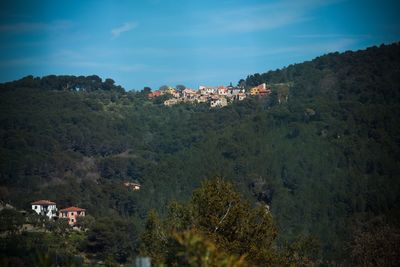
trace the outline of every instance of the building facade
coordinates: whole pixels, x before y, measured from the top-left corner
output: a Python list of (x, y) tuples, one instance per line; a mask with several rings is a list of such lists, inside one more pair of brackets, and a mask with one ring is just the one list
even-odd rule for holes
[(78, 207), (67, 207), (69, 208), (61, 209), (59, 212), (59, 218), (64, 218), (68, 219), (68, 221), (69, 225), (73, 226), (77, 224), (77, 218), (80, 217), (84, 217), (86, 214), (86, 210)]
[(52, 219), (57, 216), (57, 210), (56, 203), (49, 200), (39, 200), (31, 203), (32, 207), (32, 211), (33, 210), (38, 214), (43, 216), (47, 216), (50, 219)]

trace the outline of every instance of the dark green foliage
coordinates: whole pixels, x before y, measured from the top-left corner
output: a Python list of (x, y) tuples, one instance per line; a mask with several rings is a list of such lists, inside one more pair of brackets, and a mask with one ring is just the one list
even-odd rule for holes
[(6, 208), (0, 211), (0, 232), (9, 232), (13, 233), (19, 230), (20, 230), (25, 219), (23, 215), (19, 212), (13, 209)]
[(276, 244), (277, 230), (273, 222), (270, 212), (264, 207), (260, 205), (253, 207), (235, 190), (232, 184), (218, 178), (213, 180), (205, 180), (199, 188), (195, 190), (190, 201), (186, 204), (180, 204), (176, 202), (171, 203), (168, 215), (165, 221), (161, 223), (154, 211), (150, 212), (144, 232), (141, 237), (142, 246), (141, 255), (149, 256), (158, 264), (164, 263), (168, 266), (205, 266), (209, 263), (218, 266), (214, 261), (220, 262), (222, 266), (243, 266), (231, 263), (222, 264), (223, 260), (229, 262), (238, 260), (237, 264), (246, 262), (254, 266), (313, 266), (315, 260), (308, 255), (318, 248), (308, 240), (296, 242), (284, 249), (278, 249)]
[(146, 256), (150, 257), (155, 265), (160, 264), (164, 262), (165, 258), (166, 249), (167, 243), (167, 236), (159, 218), (157, 214), (154, 210), (151, 210), (148, 215), (147, 220), (145, 224), (144, 231), (140, 239), (141, 245), (140, 250), (140, 254)]
[(113, 91), (122, 92), (125, 90), (120, 86), (116, 86), (113, 79), (108, 78), (103, 82), (101, 78), (97, 75), (83, 76), (75, 77), (77, 76), (65, 75), (59, 76), (53, 75), (45, 76), (41, 78), (30, 75), (19, 80), (11, 82), (6, 83), (1, 85), (0, 90), (5, 90), (17, 88), (29, 88), (45, 90), (81, 91), (90, 92), (101, 90), (108, 91)]
[(16, 266), (20, 267), (41, 266), (83, 266), (83, 258), (77, 254), (75, 247), (77, 245), (69, 243), (70, 238), (60, 238), (58, 235), (49, 233), (25, 233), (0, 237), (0, 266)]
[(399, 266), (400, 262), (400, 229), (397, 221), (396, 223), (391, 222), (383, 217), (377, 217), (363, 223), (358, 222), (358, 223), (354, 228), (352, 243), (351, 241), (350, 245), (353, 266)]
[(277, 235), (277, 231), (272, 221), (272, 216), (265, 207), (259, 206), (254, 208), (237, 193), (231, 184), (217, 178), (216, 180), (203, 182), (202, 187), (194, 191), (190, 205), (193, 213), (193, 219), (190, 225), (195, 228), (205, 233), (213, 239), (218, 247), (234, 255), (246, 255), (249, 262), (259, 265), (276, 265), (277, 252), (272, 248)]
[[(116, 88), (112, 80), (103, 81), (98, 77), (47, 76), (40, 79), (31, 77), (0, 85), (0, 199), (21, 209), (29, 209), (29, 202), (38, 199), (52, 199), (61, 207), (76, 205), (87, 209), (96, 219), (114, 218), (128, 223), (133, 220), (144, 221), (148, 210), (154, 208), (162, 215), (168, 215), (168, 200), (186, 201), (205, 177), (225, 176), (252, 202), (267, 202), (279, 229), (278, 244), (295, 240), (299, 236), (315, 235), (320, 241), (324, 259), (338, 263), (350, 258), (350, 251), (343, 248), (351, 240), (353, 222), (366, 220), (384, 214), (388, 217), (398, 217), (400, 204), (400, 183), (399, 179), (400, 145), (400, 45), (397, 43), (361, 51), (329, 54), (301, 64), (291, 65), (284, 69), (250, 76), (239, 83), (248, 87), (264, 82), (271, 85), (272, 95), (265, 98), (249, 98), (219, 110), (211, 110), (204, 105), (182, 104), (164, 108), (162, 100), (147, 100), (148, 87), (141, 92), (125, 92)], [(124, 181), (137, 181), (143, 185), (140, 191), (134, 192), (122, 186)], [(116, 249), (126, 246), (113, 243), (99, 255), (106, 257)], [(71, 81), (79, 82), (80, 91)], [(126, 255), (114, 260), (123, 261)], [(109, 233), (104, 230), (95, 233)]]
[(89, 230), (87, 234), (87, 237), (83, 246), (83, 250), (99, 260), (113, 259), (112, 260), (120, 263), (124, 263), (134, 255), (135, 251), (135, 247), (137, 244), (136, 237), (137, 239), (137, 231), (133, 223), (118, 219), (104, 218), (95, 222)]

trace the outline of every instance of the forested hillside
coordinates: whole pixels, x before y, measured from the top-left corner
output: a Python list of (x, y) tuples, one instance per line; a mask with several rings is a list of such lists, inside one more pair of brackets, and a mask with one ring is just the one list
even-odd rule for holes
[[(169, 200), (189, 201), (193, 190), (206, 178), (220, 177), (233, 183), (254, 206), (257, 202), (268, 204), (278, 230), (278, 243), (290, 242), (300, 237), (317, 237), (321, 246), (321, 259), (324, 264), (358, 264), (368, 256), (367, 250), (358, 251), (357, 247), (371, 236), (385, 236), (369, 246), (383, 247), (393, 235), (399, 241), (400, 172), (400, 44), (396, 43), (360, 51), (328, 54), (304, 63), (289, 66), (280, 70), (251, 75), (238, 82), (249, 88), (265, 82), (272, 85), (273, 94), (263, 98), (251, 97), (221, 109), (211, 109), (205, 104), (181, 104), (166, 108), (160, 99), (148, 100), (146, 91), (125, 91), (108, 78), (104, 83), (99, 77), (50, 76), (41, 78), (29, 76), (21, 80), (0, 85), (0, 200), (21, 209), (29, 210), (31, 201), (38, 199), (51, 199), (61, 206), (77, 206), (86, 208), (95, 221), (88, 232), (82, 238), (78, 250), (103, 260), (109, 258), (122, 263), (139, 252), (140, 241), (138, 236), (142, 233), (149, 209), (154, 209), (162, 216), (166, 216)], [(130, 191), (122, 185), (126, 181), (138, 181), (142, 186), (140, 191)], [(282, 91), (288, 91), (288, 97), (282, 97)]]

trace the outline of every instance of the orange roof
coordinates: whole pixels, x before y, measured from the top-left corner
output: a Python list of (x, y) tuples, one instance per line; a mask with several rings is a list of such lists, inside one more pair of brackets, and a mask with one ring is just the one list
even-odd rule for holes
[(34, 202), (30, 203), (33, 205), (56, 205), (56, 203), (49, 200), (39, 200)]
[(60, 212), (69, 212), (80, 211), (84, 211), (86, 210), (78, 207), (71, 206), (73, 207), (71, 207), (65, 208), (60, 210)]
[(161, 91), (157, 90), (158, 91), (155, 91), (151, 93), (148, 94), (149, 99), (150, 98), (157, 97), (161, 95)]

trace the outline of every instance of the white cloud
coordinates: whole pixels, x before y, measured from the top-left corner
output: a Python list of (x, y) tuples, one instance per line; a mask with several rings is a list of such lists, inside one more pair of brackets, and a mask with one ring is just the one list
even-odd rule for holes
[(120, 26), (115, 28), (111, 30), (112, 38), (113, 39), (114, 39), (120, 36), (122, 33), (130, 31), (138, 26), (138, 24), (134, 22), (127, 22)]

